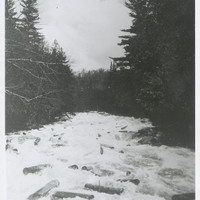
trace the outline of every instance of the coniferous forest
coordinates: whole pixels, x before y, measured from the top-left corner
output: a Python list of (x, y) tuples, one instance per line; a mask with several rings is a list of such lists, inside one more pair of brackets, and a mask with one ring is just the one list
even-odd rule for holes
[(195, 1), (180, 0), (128, 0), (125, 5), (130, 11), (130, 16), (132, 23), (129, 29), (123, 30), (120, 44), (125, 51), (124, 57), (112, 58), (110, 70), (101, 69), (90, 71), (83, 71), (77, 74), (73, 73), (68, 57), (56, 40), (51, 47), (45, 40), (45, 36), (41, 34), (37, 26), (40, 21), (37, 0), (21, 0), (22, 9), (20, 15), (16, 12), (14, 0), (5, 0), (5, 15), (5, 45), (6, 61), (5, 65), (6, 79), (6, 132), (38, 127), (54, 121), (55, 117), (67, 112), (71, 113), (95, 110), (120, 115), (149, 118), (153, 124), (161, 129), (168, 144), (189, 146), (194, 148), (195, 121)]

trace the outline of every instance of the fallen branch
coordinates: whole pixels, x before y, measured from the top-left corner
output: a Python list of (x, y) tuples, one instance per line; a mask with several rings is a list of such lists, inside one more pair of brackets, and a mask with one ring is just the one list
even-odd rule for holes
[(123, 188), (118, 188), (108, 187), (97, 185), (90, 184), (86, 184), (85, 187), (86, 188), (91, 189), (95, 191), (101, 192), (109, 194), (116, 194), (120, 195), (124, 190)]
[(29, 200), (37, 200), (38, 198), (46, 196), (50, 190), (54, 188), (59, 186), (59, 184), (60, 184), (58, 180), (53, 180), (51, 181), (43, 187), (28, 197)]
[(66, 198), (73, 198), (78, 197), (86, 199), (93, 199), (94, 197), (94, 195), (91, 195), (79, 193), (65, 192), (61, 192), (60, 191), (56, 192), (56, 193), (52, 195), (52, 200), (54, 200)]

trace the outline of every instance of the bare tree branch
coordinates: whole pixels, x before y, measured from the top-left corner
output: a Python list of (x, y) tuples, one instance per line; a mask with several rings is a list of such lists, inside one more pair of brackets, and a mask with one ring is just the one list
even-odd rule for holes
[(57, 93), (66, 92), (64, 90), (60, 90), (50, 91), (46, 93), (38, 95), (32, 98), (28, 98), (18, 94), (9, 90), (5, 90), (6, 93), (12, 95), (19, 97), (19, 98), (24, 100), (29, 103), (34, 100), (41, 98), (50, 94)]
[(59, 65), (63, 64), (67, 64), (67, 62), (57, 63), (51, 63), (39, 61), (34, 61), (30, 59), (16, 58), (12, 58), (14, 59), (11, 58), (6, 60), (9, 61), (26, 61), (34, 63), (42, 64), (47, 65), (47, 64), (50, 65), (58, 65), (61, 64)]
[(41, 66), (39, 66), (44, 75), (52, 84), (52, 85), (56, 85), (50, 78), (47, 74), (43, 69)]
[(21, 67), (16, 64), (13, 63), (8, 61), (8, 60), (6, 61), (12, 64), (12, 65), (23, 71), (25, 71), (30, 74), (34, 77), (38, 79), (42, 79), (48, 81), (46, 78), (42, 77), (40, 77), (34, 74), (29, 70)]

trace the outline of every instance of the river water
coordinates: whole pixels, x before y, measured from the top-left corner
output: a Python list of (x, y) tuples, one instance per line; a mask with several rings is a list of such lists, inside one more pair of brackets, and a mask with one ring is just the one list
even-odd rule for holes
[[(117, 200), (134, 200), (138, 199), (147, 200), (170, 200), (172, 195), (190, 192), (195, 192), (195, 152), (186, 148), (177, 147), (141, 145), (137, 143), (137, 139), (131, 139), (135, 132), (143, 128), (152, 126), (150, 122), (146, 119), (136, 119), (132, 117), (127, 117), (110, 115), (106, 113), (91, 112), (87, 113), (78, 113), (70, 118), (63, 116), (61, 120), (53, 124), (47, 125), (38, 130), (23, 131), (7, 136), (7, 141), (10, 146), (7, 151), (7, 200), (23, 200), (52, 180), (56, 179), (61, 183), (58, 187), (51, 190), (47, 196), (41, 198), (41, 200), (49, 200), (56, 191), (60, 191), (77, 192), (87, 194), (93, 194), (96, 200)], [(88, 190), (84, 188), (85, 183), (125, 189), (121, 195), (116, 194), (112, 195)], [(37, 166), (35, 165), (48, 164), (52, 166), (47, 168), (37, 173), (23, 174), (23, 169), (26, 167)], [(141, 182), (137, 185), (130, 182), (119, 182), (123, 179), (137, 179)], [(37, 136), (41, 139), (37, 146), (33, 144)], [(84, 166), (91, 169), (90, 171), (80, 170)], [(68, 168), (73, 165), (77, 165), (78, 169)]]

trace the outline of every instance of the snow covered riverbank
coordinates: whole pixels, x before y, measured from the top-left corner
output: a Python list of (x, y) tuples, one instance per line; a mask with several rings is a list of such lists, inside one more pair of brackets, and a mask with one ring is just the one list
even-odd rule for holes
[[(7, 151), (7, 200), (23, 200), (52, 180), (59, 180), (60, 184), (57, 188), (52, 189), (46, 197), (41, 198), (41, 200), (49, 200), (56, 191), (62, 191), (75, 192), (94, 195), (96, 200), (126, 200), (132, 200), (136, 199), (151, 200), (171, 199), (172, 195), (181, 193), (194, 192), (195, 188), (195, 153), (189, 149), (178, 147), (172, 147), (162, 146), (158, 147), (138, 144), (136, 139), (131, 139), (132, 134), (140, 129), (152, 126), (148, 120), (134, 119), (134, 118), (109, 115), (105, 113), (90, 112), (88, 113), (78, 113), (69, 120), (65, 121), (60, 121), (37, 130), (23, 131), (17, 135), (10, 134), (7, 139), (9, 145)], [(87, 190), (83, 187), (86, 183), (125, 189), (121, 195), (113, 195)], [(37, 173), (32, 173), (24, 174), (23, 169), (28, 167), (40, 165), (45, 164), (50, 165)], [(137, 179), (141, 182), (137, 185), (130, 182), (120, 182), (119, 179)], [(37, 145), (33, 145), (37, 137), (41, 138)], [(90, 168), (90, 171), (80, 169), (84, 166)], [(75, 164), (77, 167), (68, 168)]]

